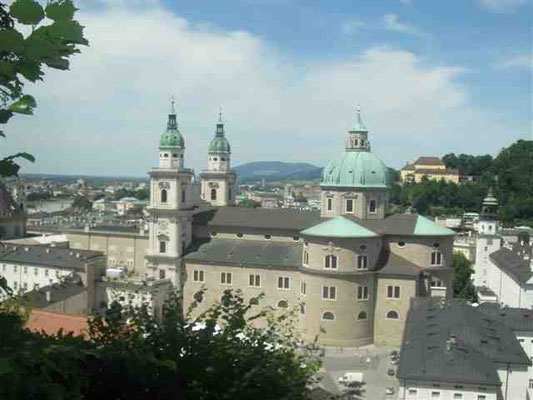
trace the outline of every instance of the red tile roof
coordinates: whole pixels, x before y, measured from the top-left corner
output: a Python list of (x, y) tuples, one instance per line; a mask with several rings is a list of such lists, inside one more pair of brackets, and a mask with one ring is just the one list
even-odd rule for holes
[(433, 157), (421, 156), (423, 157), (419, 157), (414, 163), (414, 164), (431, 165), (444, 165), (444, 164), (439, 157)]
[(55, 334), (62, 328), (64, 333), (73, 332), (74, 335), (82, 335), (87, 336), (88, 328), (88, 317), (82, 316), (62, 314), (38, 310), (33, 309), (31, 313), (29, 320), (26, 327), (33, 331), (39, 332), (43, 331), (48, 334)]

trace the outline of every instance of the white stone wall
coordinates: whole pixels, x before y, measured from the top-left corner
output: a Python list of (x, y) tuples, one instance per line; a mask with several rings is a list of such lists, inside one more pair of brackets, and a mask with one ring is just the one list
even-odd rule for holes
[[(15, 293), (33, 290), (36, 284), (40, 288), (51, 284), (60, 282), (62, 277), (64, 277), (72, 273), (72, 270), (62, 269), (51, 266), (38, 266), (26, 264), (4, 263), (0, 263), (0, 276), (6, 278), (8, 287), (10, 287)], [(0, 300), (6, 297), (5, 296), (2, 291), (0, 294)]]
[(484, 398), (478, 396), (485, 396), (485, 400), (498, 400), (496, 387), (490, 386), (482, 387), (486, 390), (480, 390), (479, 385), (454, 384), (438, 382), (418, 381), (407, 380), (409, 381), (400, 380), (400, 386), (398, 396), (399, 399), (412, 400), (457, 400), (456, 395), (462, 395), (461, 400), (479, 400)]
[(476, 252), (473, 277), (474, 285), (477, 286), (485, 286), (489, 287), (497, 293), (500, 290), (495, 290), (491, 285), (491, 281), (495, 278), (491, 276), (492, 266), (489, 257), (490, 254), (500, 249), (501, 245), (501, 239), (498, 237), (489, 237), (479, 236), (476, 242)]
[(529, 370), (528, 366), (516, 365), (498, 364), (498, 374), (502, 384), (501, 389), (503, 400), (528, 400), (527, 396), (529, 379)]

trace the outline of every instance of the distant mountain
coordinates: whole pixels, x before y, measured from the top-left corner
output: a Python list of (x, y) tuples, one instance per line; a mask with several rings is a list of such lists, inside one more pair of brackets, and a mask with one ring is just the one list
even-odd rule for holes
[(321, 174), (322, 168), (313, 165), (308, 163), (292, 163), (273, 161), (264, 161), (262, 162), (251, 162), (240, 165), (234, 168), (234, 170), (238, 175), (240, 181), (247, 181), (264, 179), (268, 181), (293, 180), (308, 180), (319, 179)]

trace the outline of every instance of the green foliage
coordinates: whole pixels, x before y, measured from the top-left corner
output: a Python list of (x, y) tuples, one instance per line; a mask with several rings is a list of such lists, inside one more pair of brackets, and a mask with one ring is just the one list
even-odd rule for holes
[(459, 298), (474, 301), (476, 300), (475, 291), (471, 278), (473, 271), (471, 262), (461, 253), (457, 252), (453, 254), (453, 264), (452, 264), (454, 272), (453, 291), (454, 298)]
[(71, 207), (80, 211), (88, 211), (92, 210), (92, 202), (87, 199), (86, 197), (82, 196), (77, 196), (74, 200), (71, 205)]
[(240, 201), (238, 204), (239, 207), (251, 208), (255, 208), (260, 207), (260, 203), (256, 201), (248, 199), (247, 199)]
[[(67, 71), (69, 65), (68, 58), (79, 51), (79, 45), (88, 45), (87, 41), (83, 36), (83, 27), (73, 19), (76, 9), (71, 0), (49, 0), (45, 9), (35, 0), (15, 0), (8, 9), (6, 4), (0, 2), (0, 124), (6, 124), (14, 114), (32, 115), (37, 103), (31, 95), (23, 94), (24, 80), (35, 82), (42, 79), (44, 75), (43, 66)], [(0, 176), (4, 177), (17, 175), (20, 166), (14, 160), (21, 158), (33, 162), (34, 158), (29, 154), (22, 152), (0, 160)], [(31, 31), (25, 37), (16, 27), (15, 22), (31, 26)], [(5, 137), (4, 133), (0, 129), (0, 136)], [(52, 23), (42, 23), (46, 21), (52, 21)]]
[(114, 200), (120, 200), (121, 198), (128, 197), (133, 197), (138, 199), (139, 200), (145, 200), (149, 199), (150, 195), (150, 191), (149, 188), (145, 188), (136, 190), (131, 190), (123, 188), (121, 188), (115, 192), (113, 196)]
[[(104, 316), (94, 318), (90, 323), (88, 340), (60, 334), (51, 336), (29, 332), (23, 328), (21, 319), (15, 314), (0, 314), (0, 398), (5, 399), (135, 399), (139, 398), (156, 399), (299, 399), (306, 399), (306, 386), (320, 366), (314, 346), (298, 348), (298, 338), (291, 329), (291, 314), (276, 316), (245, 301), (239, 292), (226, 291), (220, 301), (196, 317), (183, 317), (180, 296), (173, 294), (164, 307), (162, 322), (150, 317), (145, 306), (138, 308), (122, 307), (116, 303), (112, 304)], [(253, 322), (259, 319), (266, 321), (265, 328), (254, 328)], [(200, 303), (204, 293), (198, 292), (193, 307)]]
[(442, 157), (447, 167), (460, 169), (463, 173), (476, 176), (475, 181), (458, 184), (434, 181), (425, 179), (420, 183), (395, 184), (392, 189), (391, 199), (393, 203), (402, 207), (413, 206), (419, 213), (435, 215), (459, 215), (465, 212), (479, 212), (483, 200), (491, 186), (500, 204), (500, 218), (505, 225), (528, 225), (533, 227), (533, 141), (520, 140), (505, 149), (493, 160), (491, 156), (471, 156), (463, 154), (457, 157), (453, 153)]

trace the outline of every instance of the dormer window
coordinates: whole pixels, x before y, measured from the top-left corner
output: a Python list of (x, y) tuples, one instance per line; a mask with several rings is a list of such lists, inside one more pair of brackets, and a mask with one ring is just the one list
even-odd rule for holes
[(337, 269), (337, 256), (330, 254), (325, 257), (324, 269)]
[(434, 266), (441, 266), (442, 264), (442, 253), (438, 251), (433, 251), (431, 254), (431, 265)]
[(169, 155), (168, 153), (164, 153), (163, 155), (166, 159), (167, 157), (168, 159)]
[(377, 204), (376, 200), (370, 200), (369, 205), (369, 213), (377, 213)]

